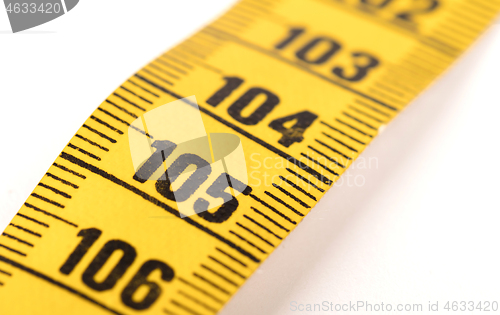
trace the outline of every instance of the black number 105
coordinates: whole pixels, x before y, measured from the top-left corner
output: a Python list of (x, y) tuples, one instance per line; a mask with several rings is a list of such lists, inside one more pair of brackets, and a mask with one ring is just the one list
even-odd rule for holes
[[(83, 273), (82, 280), (88, 287), (97, 291), (105, 291), (113, 288), (117, 282), (126, 272), (136, 258), (137, 254), (135, 249), (129, 244), (120, 240), (110, 240), (101, 249)], [(154, 270), (160, 270), (162, 280), (168, 282), (172, 280), (174, 276), (174, 272), (172, 268), (163, 262), (156, 260), (149, 260), (142, 264), (142, 265), (123, 290), (121, 294), (122, 303), (136, 310), (143, 310), (148, 308), (157, 300), (161, 293), (161, 287), (156, 283), (148, 280), (147, 278)], [(95, 228), (81, 230), (78, 234), (82, 239), (75, 249), (70, 255), (60, 269), (61, 274), (69, 275), (85, 255), (89, 249), (97, 240), (101, 236), (102, 232)], [(103, 281), (96, 281), (95, 276), (101, 269), (115, 251), (121, 251), (122, 257), (109, 273)], [(134, 294), (142, 285), (148, 288), (148, 292), (139, 302), (132, 298)]]

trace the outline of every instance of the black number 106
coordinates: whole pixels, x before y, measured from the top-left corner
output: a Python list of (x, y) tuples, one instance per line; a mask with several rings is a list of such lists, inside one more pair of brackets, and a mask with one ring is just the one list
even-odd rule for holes
[[(105, 244), (85, 270), (82, 275), (82, 281), (89, 287), (97, 291), (105, 291), (113, 288), (117, 282), (125, 273), (134, 261), (137, 255), (136, 250), (129, 244), (120, 240), (110, 240)], [(121, 294), (122, 303), (134, 309), (139, 310), (147, 309), (157, 300), (161, 293), (161, 287), (156, 283), (148, 280), (147, 278), (154, 270), (160, 270), (162, 280), (168, 282), (172, 280), (174, 276), (174, 272), (172, 268), (163, 262), (156, 260), (147, 260), (142, 265), (123, 290)], [(69, 275), (85, 255), (89, 249), (101, 235), (103, 232), (95, 228), (81, 230), (77, 235), (83, 238), (60, 269), (61, 273)], [(109, 273), (103, 281), (96, 281), (95, 276), (108, 260), (115, 251), (122, 251), (122, 256), (120, 260)], [(148, 292), (140, 301), (136, 301), (132, 298), (134, 294), (142, 285), (148, 288)]]

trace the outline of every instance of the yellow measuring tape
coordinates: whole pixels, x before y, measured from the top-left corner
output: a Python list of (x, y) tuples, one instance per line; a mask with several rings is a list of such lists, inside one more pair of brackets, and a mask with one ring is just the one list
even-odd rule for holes
[[(301, 220), (386, 124), (455, 60), (490, 23), (500, 8), (500, 0), (242, 0), (214, 22), (171, 50), (161, 55), (126, 81), (105, 100), (79, 130), (51, 167), (0, 238), (0, 314), (215, 314)], [(208, 162), (198, 157), (183, 167), (199, 175), (194, 167), (222, 161), (223, 170), (212, 167), (199, 185), (183, 186), (152, 174), (173, 172), (167, 158), (180, 144), (170, 139), (160, 139), (148, 128), (156, 110), (169, 103), (197, 108), (210, 149)], [(230, 142), (244, 154), (239, 167), (228, 162), (217, 146), (217, 141)], [(181, 136), (194, 132), (201, 125), (174, 115), (163, 125), (176, 126)], [(132, 139), (146, 139), (150, 157), (135, 161)], [(201, 196), (194, 205), (186, 208), (181, 192), (189, 195), (195, 192)], [(248, 175), (242, 182), (225, 173), (228, 168)], [(218, 207), (208, 207), (218, 201)]]

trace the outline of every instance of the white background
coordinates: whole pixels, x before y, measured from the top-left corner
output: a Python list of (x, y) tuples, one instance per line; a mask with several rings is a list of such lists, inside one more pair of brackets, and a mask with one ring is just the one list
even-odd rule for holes
[[(453, 69), (393, 121), (362, 155), (366, 158), (377, 158), (378, 164), (369, 169), (351, 169), (351, 176), (364, 176), (365, 183), (362, 187), (343, 185), (332, 188), (312, 212), (257, 271), (220, 314), (301, 314), (290, 309), (290, 302), (305, 303), (364, 301), (372, 303), (422, 303), (426, 309), (428, 301), (439, 301), (441, 308), (447, 300), (500, 301), (499, 213), (500, 209), (498, 179), (500, 174), (498, 142), (500, 109), (500, 25), (493, 26)], [(0, 231), (6, 226), (71, 137), (102, 100), (134, 72), (161, 52), (177, 43), (227, 8), (233, 0), (209, 1), (154, 1), (82, 0), (71, 12), (56, 20), (20, 34), (11, 34), (6, 12), (0, 9), (0, 101), (2, 112), (0, 127)]]

